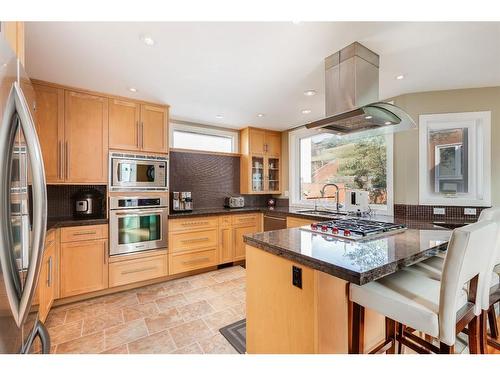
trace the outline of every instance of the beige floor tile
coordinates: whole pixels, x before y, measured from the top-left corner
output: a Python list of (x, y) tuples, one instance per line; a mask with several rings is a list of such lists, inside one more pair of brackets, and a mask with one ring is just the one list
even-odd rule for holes
[(68, 323), (51, 328), (48, 329), (52, 345), (57, 345), (77, 338), (81, 336), (82, 331), (82, 327), (83, 321), (80, 321)]
[(215, 310), (206, 300), (200, 301), (185, 305), (177, 308), (180, 314), (186, 322), (192, 320), (200, 318), (204, 316), (213, 313)]
[(136, 319), (150, 317), (158, 314), (159, 310), (155, 302), (149, 302), (149, 303), (133, 305), (134, 306), (127, 306), (122, 309), (123, 317), (125, 322), (131, 321)]
[(205, 316), (203, 319), (208, 326), (210, 328), (214, 331), (218, 331), (221, 328), (235, 322), (239, 320), (238, 315), (232, 310), (228, 308), (228, 309), (213, 313), (213, 314)]
[(215, 297), (219, 294), (212, 289), (215, 286), (211, 286), (209, 287), (204, 287), (183, 293), (188, 302), (195, 302), (203, 300), (207, 300)]
[(244, 290), (239, 289), (235, 289), (230, 292), (233, 296), (240, 300), (240, 302), (245, 302), (246, 300), (246, 291)]
[(128, 354), (128, 349), (127, 344), (123, 344), (114, 348), (109, 349), (105, 351), (101, 352), (101, 354)]
[(49, 313), (45, 322), (45, 326), (48, 328), (53, 327), (64, 324), (67, 312), (68, 311), (64, 309), (54, 308)]
[(235, 297), (232, 293), (226, 293), (215, 297), (208, 300), (206, 301), (217, 311), (223, 310), (229, 307), (231, 307), (240, 304), (240, 299)]
[(171, 308), (164, 311), (154, 316), (146, 318), (145, 321), (150, 335), (151, 334), (165, 330), (165, 329), (173, 327), (182, 323), (185, 323), (183, 319), (176, 308)]
[(233, 282), (231, 281), (225, 281), (214, 285), (210, 287), (212, 291), (218, 295), (224, 294), (232, 291), (235, 290), (235, 286)]
[(99, 303), (84, 305), (67, 310), (66, 319), (66, 323), (77, 321), (81, 320), (85, 318), (95, 317), (106, 313), (106, 309), (104, 304), (105, 303), (101, 302)]
[(163, 331), (157, 333), (150, 336), (145, 337), (135, 341), (128, 343), (128, 349), (130, 354), (162, 354), (169, 353), (177, 349), (170, 334), (168, 331)]
[(217, 334), (213, 336), (199, 341), (199, 343), (204, 353), (209, 354), (237, 354), (237, 352), (221, 334)]
[(131, 342), (148, 335), (148, 331), (144, 320), (141, 319), (126, 323), (104, 330), (105, 348), (106, 350), (127, 343)]
[(168, 296), (160, 298), (155, 301), (160, 311), (162, 311), (170, 309), (173, 307), (177, 307), (182, 306), (188, 303), (188, 301), (184, 295), (182, 294), (175, 294), (177, 295)]
[(171, 283), (166, 282), (168, 283), (163, 284), (163, 287), (167, 295), (174, 295), (188, 291), (195, 289), (192, 284), (188, 281), (181, 281), (183, 282)]
[(168, 293), (164, 287), (160, 285), (156, 285), (143, 289), (141, 289), (136, 292), (137, 297), (140, 303), (144, 303), (151, 302), (157, 299), (168, 295)]
[(238, 320), (244, 319), (246, 316), (246, 304), (242, 303), (239, 304), (231, 307), (231, 308), (238, 318)]
[(116, 309), (114, 310), (95, 317), (91, 317), (83, 319), (83, 327), (82, 334), (85, 335), (96, 332), (105, 330), (106, 329), (124, 323), (122, 313), (120, 309)]
[(212, 335), (212, 332), (208, 326), (200, 319), (199, 319), (168, 329), (177, 347), (183, 347), (210, 336)]
[(192, 289), (199, 289), (199, 288), (211, 286), (217, 284), (217, 282), (213, 277), (209, 276), (205, 276), (201, 275), (204, 277), (194, 277), (189, 281), (192, 286)]
[(203, 354), (203, 352), (201, 348), (198, 343), (194, 343), (192, 344), (176, 350), (171, 354)]
[(56, 354), (94, 354), (102, 352), (104, 348), (104, 334), (102, 330), (101, 332), (95, 333), (88, 335), (66, 342), (57, 345), (56, 350)]
[(106, 311), (111, 311), (120, 308), (124, 308), (122, 307), (137, 305), (139, 302), (138, 298), (135, 292), (131, 293), (123, 292), (125, 293), (120, 293), (109, 296), (109, 299), (104, 302)]
[(233, 271), (232, 268), (230, 272), (219, 273), (212, 276), (214, 280), (220, 283), (222, 282), (234, 280), (242, 277), (241, 273)]

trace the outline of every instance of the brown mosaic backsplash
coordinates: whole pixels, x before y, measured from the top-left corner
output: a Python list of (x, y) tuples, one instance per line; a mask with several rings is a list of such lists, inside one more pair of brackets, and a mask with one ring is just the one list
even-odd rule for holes
[[(200, 209), (222, 207), (224, 204), (224, 198), (229, 195), (239, 195), (240, 189), (240, 158), (236, 156), (182, 152), (177, 152), (171, 151), (169, 157), (170, 161), (169, 170), (169, 188), (170, 192), (177, 191), (191, 191), (193, 199), (194, 209)], [(272, 195), (243, 195), (245, 199), (245, 206), (250, 207), (258, 207), (265, 206), (267, 200)]]
[[(394, 217), (402, 217), (410, 219), (430, 220), (437, 221), (441, 219), (452, 220), (461, 220), (473, 221), (477, 220), (481, 211), (488, 207), (470, 207), (476, 209), (476, 215), (464, 215), (464, 210), (468, 206), (438, 206), (396, 204), (394, 204)], [(445, 208), (445, 215), (436, 215), (432, 212), (434, 208)]]
[[(73, 214), (73, 201), (72, 196), (80, 190), (95, 189), (99, 191), (106, 197), (106, 185), (47, 185), (47, 192), (48, 204), (47, 213), (49, 218), (62, 217), (71, 217)], [(103, 217), (105, 217), (106, 204), (106, 200), (104, 197), (103, 204)]]

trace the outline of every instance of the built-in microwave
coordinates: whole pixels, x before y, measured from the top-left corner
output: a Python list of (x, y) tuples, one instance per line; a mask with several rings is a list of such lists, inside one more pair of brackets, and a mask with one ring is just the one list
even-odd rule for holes
[(127, 154), (115, 152), (110, 152), (110, 168), (109, 191), (168, 191), (168, 158), (165, 156), (156, 156)]

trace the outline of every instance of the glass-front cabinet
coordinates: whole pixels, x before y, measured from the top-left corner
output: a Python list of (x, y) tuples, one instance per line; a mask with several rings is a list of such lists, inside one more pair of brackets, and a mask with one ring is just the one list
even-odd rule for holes
[(264, 180), (265, 176), (264, 169), (264, 157), (258, 156), (252, 156), (251, 161), (252, 165), (251, 166), (251, 180), (252, 192), (259, 193), (264, 191)]
[(272, 193), (274, 192), (279, 193), (280, 189), (280, 159), (276, 158), (257, 156), (251, 156), (251, 193)]
[(267, 184), (267, 190), (271, 192), (280, 192), (280, 158), (273, 158), (269, 157), (267, 160), (267, 172), (266, 176)]

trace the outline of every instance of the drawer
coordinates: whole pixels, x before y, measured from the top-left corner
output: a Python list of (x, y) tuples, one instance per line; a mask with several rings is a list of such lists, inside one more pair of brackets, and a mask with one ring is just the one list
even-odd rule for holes
[(306, 225), (308, 225), (315, 222), (314, 220), (297, 218), (295, 217), (287, 217), (287, 228), (293, 228), (300, 227)]
[(210, 229), (208, 230), (203, 230), (186, 232), (178, 233), (171, 233), (169, 240), (169, 251), (174, 252), (182, 252), (192, 250), (196, 250), (206, 248), (210, 248), (217, 247), (217, 229)]
[(109, 264), (109, 287), (113, 287), (161, 277), (167, 275), (167, 259), (166, 255), (161, 255), (147, 258), (130, 260), (131, 261), (122, 261)]
[(63, 243), (68, 242), (90, 240), (101, 239), (107, 239), (108, 235), (107, 231), (109, 227), (106, 225), (91, 225), (87, 226), (70, 227), (61, 228), (61, 242)]
[(196, 229), (201, 229), (216, 228), (218, 224), (218, 219), (217, 215), (212, 217), (191, 218), (187, 219), (172, 219), (168, 221), (169, 227), (169, 231), (173, 232), (176, 231), (184, 231)]
[(230, 215), (219, 216), (219, 226), (224, 227), (226, 227), (231, 226), (232, 222), (231, 217)]
[(246, 214), (244, 215), (233, 215), (232, 218), (232, 225), (236, 226), (237, 225), (257, 225), (258, 221), (258, 214)]
[(181, 254), (170, 254), (169, 261), (169, 274), (175, 274), (203, 268), (213, 266), (217, 264), (217, 252), (215, 248), (210, 250), (206, 250), (187, 253)]

